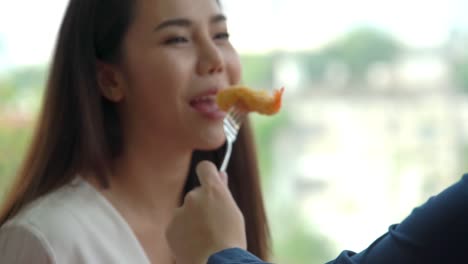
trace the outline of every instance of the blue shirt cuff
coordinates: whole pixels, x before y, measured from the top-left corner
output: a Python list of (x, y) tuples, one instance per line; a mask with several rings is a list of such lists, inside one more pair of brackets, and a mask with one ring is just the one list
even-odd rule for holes
[(208, 260), (208, 264), (262, 264), (266, 263), (254, 255), (247, 251), (240, 248), (230, 248), (218, 252), (212, 255)]

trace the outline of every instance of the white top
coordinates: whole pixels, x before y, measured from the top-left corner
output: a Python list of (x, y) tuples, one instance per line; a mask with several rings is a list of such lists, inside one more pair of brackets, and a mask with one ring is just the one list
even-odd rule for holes
[(29, 264), (33, 263), (38, 264), (85, 264), (151, 264), (137, 239), (127, 223), (112, 205), (95, 188), (79, 176), (75, 181), (37, 200), (23, 210), (0, 229), (0, 263)]

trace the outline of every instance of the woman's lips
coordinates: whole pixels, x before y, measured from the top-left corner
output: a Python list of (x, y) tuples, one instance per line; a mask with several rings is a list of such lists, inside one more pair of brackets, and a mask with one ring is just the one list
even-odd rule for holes
[(217, 105), (215, 100), (215, 96), (209, 95), (211, 96), (202, 96), (195, 98), (192, 100), (190, 102), (191, 107), (196, 111), (201, 114), (205, 117), (211, 119), (220, 119), (225, 117), (226, 113), (220, 110)]

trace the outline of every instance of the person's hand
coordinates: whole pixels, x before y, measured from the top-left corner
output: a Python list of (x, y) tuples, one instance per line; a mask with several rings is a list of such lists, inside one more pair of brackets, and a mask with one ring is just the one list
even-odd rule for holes
[(196, 170), (201, 186), (193, 190), (186, 194), (183, 205), (175, 211), (173, 219), (166, 231), (166, 235), (169, 245), (178, 264), (206, 264), (209, 256), (224, 249), (236, 247), (246, 249), (246, 239), (244, 219), (227, 186), (227, 175), (223, 173), (219, 173), (216, 167), (213, 163), (206, 161), (202, 161), (197, 166)]

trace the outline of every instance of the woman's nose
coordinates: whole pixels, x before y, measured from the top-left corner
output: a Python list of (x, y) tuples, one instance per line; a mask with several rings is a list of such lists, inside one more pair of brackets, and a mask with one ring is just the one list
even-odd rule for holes
[(198, 66), (198, 71), (197, 69), (199, 75), (206, 75), (220, 73), (224, 71), (224, 59), (221, 52), (217, 46), (213, 43), (210, 43), (200, 48), (200, 54)]

